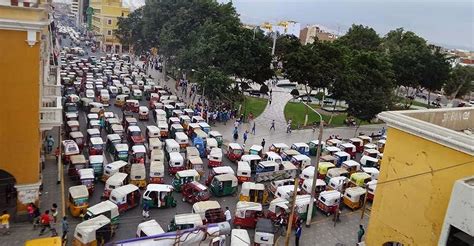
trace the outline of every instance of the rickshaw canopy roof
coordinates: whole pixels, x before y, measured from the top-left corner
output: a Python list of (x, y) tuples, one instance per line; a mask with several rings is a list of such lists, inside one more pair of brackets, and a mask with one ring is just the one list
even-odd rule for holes
[(146, 149), (144, 145), (134, 145), (133, 147), (132, 145), (132, 150), (133, 154), (138, 153), (146, 153)]
[(370, 143), (372, 140), (372, 138), (368, 136), (364, 135), (360, 135), (359, 137), (358, 135), (358, 138), (364, 140), (368, 140)]
[[(75, 229), (75, 238), (82, 242), (82, 243), (87, 244), (96, 240), (96, 231), (103, 227), (104, 226), (110, 223), (110, 219), (103, 215), (99, 215), (99, 216), (93, 218), (89, 220), (84, 221), (78, 224)], [(81, 237), (77, 236), (77, 234), (81, 234)]]
[(153, 125), (148, 125), (147, 128), (148, 131), (152, 133), (159, 133), (160, 131), (160, 130), (157, 126)]
[(309, 148), (308, 144), (301, 142), (297, 143), (293, 143), (292, 146), (294, 146), (298, 148), (302, 147)]
[(214, 148), (212, 149), (211, 150), (210, 155), (213, 156), (222, 157), (222, 149), (220, 148)]
[(124, 166), (128, 165), (128, 163), (124, 161), (120, 160), (116, 161), (115, 161), (106, 165), (106, 168), (113, 169), (119, 169)]
[(341, 151), (334, 153), (335, 156), (342, 157), (350, 157), (350, 154), (346, 152), (342, 151)]
[[(313, 179), (305, 179), (303, 183), (305, 185), (310, 188), (312, 187), (312, 185)], [(321, 179), (317, 179), (316, 182), (316, 186), (325, 186), (327, 185), (325, 181)]]
[(97, 113), (89, 113), (88, 115), (87, 113), (87, 117), (89, 120), (94, 119), (98, 119), (99, 117)]
[(274, 212), (276, 211), (274, 211), (277, 206), (282, 208), (286, 210), (288, 209), (289, 202), (285, 199), (280, 197), (277, 197), (271, 201), (269, 206), (269, 210)]
[(92, 129), (87, 129), (87, 131), (88, 135), (92, 136), (93, 135), (100, 135), (100, 131), (99, 130), (95, 128), (90, 128)]
[(221, 208), (219, 202), (215, 201), (201, 201), (193, 204), (193, 210), (197, 213), (204, 212), (210, 209), (217, 209)]
[(309, 166), (307, 167), (302, 170), (302, 174), (305, 175), (310, 176), (308, 177), (313, 177), (314, 175), (314, 171), (315, 167), (313, 166)]
[(374, 162), (378, 162), (379, 160), (379, 159), (366, 155), (365, 155), (361, 157), (360, 162), (362, 165), (366, 165), (364, 164), (368, 161)]
[(129, 149), (128, 144), (122, 143), (118, 143), (120, 144), (116, 144), (115, 147), (116, 151), (120, 152), (123, 151), (128, 151)]
[(273, 222), (269, 219), (263, 218), (259, 218), (257, 221), (256, 225), (255, 232), (260, 232), (269, 233), (273, 234), (274, 233), (274, 229)]
[(236, 179), (235, 175), (231, 174), (222, 174), (214, 176), (214, 180), (215, 179), (221, 182), (230, 181), (232, 181), (232, 184), (236, 186), (237, 184), (237, 177)]
[(176, 177), (195, 177), (199, 176), (199, 174), (196, 170), (192, 169), (186, 169), (188, 170), (183, 170), (179, 171), (176, 173)]
[[(363, 151), (366, 152), (369, 154), (377, 154), (380, 152), (374, 148), (376, 147), (375, 144), (373, 148), (367, 148)], [(367, 143), (366, 145), (368, 145)]]
[(162, 141), (158, 138), (149, 138), (149, 145), (150, 149), (152, 147), (161, 147), (162, 145)]
[(66, 114), (66, 118), (74, 118), (78, 117), (77, 113), (73, 112), (69, 112), (67, 113)]
[[(249, 235), (246, 229), (232, 229), (231, 234), (231, 246), (246, 245), (251, 245), (251, 243)], [(239, 243), (240, 242), (242, 243)]]
[(118, 206), (114, 203), (108, 200), (107, 200), (96, 204), (88, 208), (87, 211), (95, 215), (101, 214), (108, 211), (111, 211), (111, 218), (115, 218), (115, 217), (119, 216)]
[(172, 139), (166, 139), (165, 142), (166, 147), (169, 148), (167, 147), (174, 148), (179, 148), (179, 144), (176, 140)]
[(271, 146), (275, 148), (282, 149), (287, 149), (290, 147), (284, 143), (273, 143)]
[(348, 194), (352, 196), (350, 197), (359, 196), (360, 196), (366, 193), (366, 189), (365, 189), (361, 187), (357, 186), (355, 187), (350, 187), (345, 190), (345, 194)]
[(184, 129), (181, 124), (172, 124), (171, 126), (172, 130), (173, 128), (177, 130), (180, 129)]
[(126, 180), (127, 177), (129, 175), (126, 173), (117, 172), (107, 179), (106, 183), (110, 185), (114, 185), (116, 186), (122, 184), (124, 180)]
[(113, 133), (115, 134), (108, 134), (107, 137), (108, 140), (111, 141), (121, 140), (121, 139), (120, 135)]
[(200, 215), (198, 214), (190, 213), (186, 213), (184, 214), (177, 214), (174, 216), (175, 224), (180, 225), (188, 224), (192, 224), (196, 226), (202, 225), (202, 220)]
[[(291, 192), (293, 192), (294, 188), (294, 185), (285, 185), (277, 187), (277, 189), (276, 193), (287, 194)], [(299, 193), (300, 189), (299, 186), (297, 190)]]
[(77, 164), (86, 163), (86, 159), (84, 155), (83, 154), (80, 154), (76, 155), (70, 156), (70, 160), (72, 164)]
[(187, 140), (189, 139), (187, 135), (183, 132), (177, 132), (175, 133), (176, 139), (183, 140)]
[(190, 146), (186, 147), (186, 152), (188, 156), (199, 156), (199, 152), (197, 148), (193, 146)]
[(358, 138), (350, 138), (349, 141), (354, 143), (358, 142), (356, 143), (361, 143), (362, 141), (362, 139)]
[(238, 171), (242, 171), (246, 172), (244, 171), (250, 172), (251, 170), (251, 168), (248, 162), (244, 161), (239, 161), (237, 165), (238, 165), (237, 169)]
[(273, 161), (262, 161), (257, 165), (265, 167), (276, 166), (277, 166), (278, 168), (279, 164)]
[(184, 159), (182, 155), (180, 153), (176, 152), (171, 152), (170, 154), (169, 152), (170, 161), (182, 161), (180, 162), (184, 161)]
[(332, 190), (328, 191), (322, 191), (319, 195), (319, 197), (324, 197), (324, 199), (328, 201), (329, 200), (335, 200), (340, 198), (341, 197), (341, 193), (339, 191), (335, 190)]
[(236, 207), (236, 211), (242, 210), (247, 211), (247, 210), (258, 211), (262, 211), (262, 206), (260, 203), (244, 201), (238, 201)]
[(164, 110), (160, 109), (155, 109), (156, 116), (157, 115), (166, 115), (166, 112)]
[(165, 233), (165, 232), (156, 220), (152, 219), (153, 220), (146, 221), (139, 224), (138, 223), (137, 230), (138, 232), (141, 231), (148, 236), (151, 236), (160, 234)]
[(250, 148), (250, 150), (254, 150), (258, 152), (262, 151), (263, 147), (260, 145), (252, 145)]
[(350, 167), (356, 167), (360, 166), (360, 163), (356, 162), (358, 161), (352, 160), (346, 160), (348, 161), (344, 161), (342, 164), (347, 166)]
[(328, 170), (328, 175), (332, 177), (339, 176), (343, 175), (341, 174), (346, 174), (349, 172), (346, 169), (342, 168), (333, 168)]
[(200, 127), (205, 128), (210, 128), (210, 125), (208, 123), (204, 122), (200, 122), (198, 123)]
[(112, 117), (114, 118), (107, 118), (107, 122), (112, 125), (116, 124), (120, 124), (120, 122), (118, 118)]
[(297, 150), (293, 149), (285, 149), (287, 150), (283, 150), (283, 154), (284, 153), (289, 156), (293, 156), (300, 155), (300, 154)]
[(342, 143), (339, 145), (345, 148), (348, 148), (355, 149), (356, 146), (354, 144), (350, 143)]
[(203, 163), (202, 159), (198, 156), (193, 156), (189, 158), (188, 157), (189, 162), (193, 165), (196, 165), (203, 164)]
[(193, 181), (189, 183), (191, 185), (202, 191), (208, 190), (207, 189), (207, 187), (197, 181)]
[(111, 127), (114, 132), (121, 131), (123, 132), (124, 129), (122, 125), (117, 124), (113, 124), (112, 127)]
[(157, 161), (152, 161), (150, 164), (150, 173), (154, 173), (157, 172), (161, 174), (163, 174), (164, 170), (164, 166), (163, 162)]
[(377, 168), (371, 167), (362, 167), (362, 171), (368, 174), (379, 174), (380, 172)]
[(237, 143), (229, 143), (228, 147), (231, 149), (243, 149), (241, 145)]
[(170, 185), (164, 184), (148, 184), (146, 188), (147, 191), (167, 192), (171, 192), (173, 189), (174, 188)]
[(83, 133), (79, 131), (73, 131), (75, 132), (70, 132), (70, 137), (73, 138), (83, 138)]
[(69, 193), (70, 195), (73, 199), (87, 197), (89, 196), (89, 193), (87, 187), (84, 185), (79, 185), (75, 186), (69, 187)]
[(164, 107), (164, 108), (169, 109), (174, 109), (174, 106), (169, 104), (165, 104)]
[[(319, 140), (312, 140), (308, 143), (313, 143), (315, 145), (319, 145)], [(324, 141), (321, 141), (322, 144), (325, 145)]]
[(331, 138), (333, 139), (328, 139), (327, 141), (328, 143), (332, 143), (332, 144), (336, 145), (342, 142), (342, 141), (336, 138)]
[(241, 192), (247, 192), (247, 194), (249, 190), (265, 190), (265, 188), (264, 184), (260, 183), (248, 182), (244, 182), (242, 185)]
[(234, 174), (234, 170), (229, 166), (219, 166), (221, 167), (216, 167), (212, 168), (212, 171), (216, 174), (226, 174), (224, 173)]
[(148, 107), (144, 106), (140, 106), (139, 109), (140, 112), (148, 112), (149, 111)]
[(100, 125), (100, 121), (95, 119), (94, 120), (90, 120), (89, 122), (90, 126), (96, 126)]
[(142, 176), (146, 175), (146, 169), (144, 164), (137, 163), (135, 164), (131, 164), (131, 176), (136, 175), (144, 175)]
[(319, 169), (326, 168), (335, 167), (335, 164), (330, 162), (319, 162), (318, 167)]
[(244, 161), (248, 162), (249, 161), (257, 160), (261, 160), (261, 157), (258, 155), (242, 155), (241, 160)]
[(67, 125), (70, 127), (72, 127), (79, 126), (79, 122), (75, 120), (70, 120), (72, 121), (67, 121)]
[(217, 147), (218, 145), (218, 143), (216, 139), (214, 138), (208, 138), (206, 141), (208, 147)]
[(356, 172), (352, 174), (351, 173), (350, 179), (353, 180), (364, 180), (372, 177), (368, 174), (364, 172)]
[(137, 126), (128, 126), (128, 131), (131, 132), (141, 132), (140, 128)]
[(80, 178), (81, 179), (93, 179), (95, 178), (94, 173), (94, 169), (90, 168), (84, 168), (86, 169), (82, 169), (78, 170)]
[(119, 198), (124, 197), (128, 194), (138, 190), (140, 189), (136, 186), (132, 184), (126, 184), (128, 185), (121, 186), (117, 188), (113, 189), (110, 195), (111, 198), (113, 196)]
[(295, 155), (291, 158), (293, 158), (297, 161), (311, 160), (311, 158), (307, 156), (302, 154), (297, 154), (299, 155)]
[(298, 169), (294, 164), (288, 161), (284, 161), (280, 164), (282, 165), (284, 170), (291, 170)]
[(338, 147), (332, 146), (328, 146), (327, 148), (326, 146), (326, 151), (333, 152), (340, 152), (341, 151)]
[(277, 152), (270, 151), (265, 153), (268, 157), (269, 157), (273, 159), (281, 159), (281, 156), (276, 153)]
[(329, 162), (329, 163), (335, 160), (335, 157), (331, 155), (322, 155), (320, 159), (324, 161), (322, 162)]
[(222, 134), (218, 131), (209, 131), (208, 135), (211, 137), (215, 137), (222, 136)]
[(92, 145), (102, 145), (103, 143), (103, 141), (101, 137), (92, 137), (94, 138), (90, 138), (90, 141)]

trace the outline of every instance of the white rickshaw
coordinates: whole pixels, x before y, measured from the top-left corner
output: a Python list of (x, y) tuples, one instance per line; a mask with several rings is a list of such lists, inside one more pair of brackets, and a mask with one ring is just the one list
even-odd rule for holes
[(147, 237), (161, 234), (165, 232), (156, 220), (153, 219), (151, 220), (140, 223), (137, 227), (136, 237)]
[(118, 172), (114, 174), (111, 177), (106, 180), (104, 188), (104, 191), (101, 198), (108, 199), (112, 190), (116, 188), (120, 187), (128, 183), (128, 178), (127, 180), (128, 174), (126, 173)]

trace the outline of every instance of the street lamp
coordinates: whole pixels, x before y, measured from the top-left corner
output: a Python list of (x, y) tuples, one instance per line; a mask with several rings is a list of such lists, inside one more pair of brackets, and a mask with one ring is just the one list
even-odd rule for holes
[(313, 108), (303, 101), (301, 101), (304, 105), (310, 109), (320, 117), (319, 129), (318, 144), (317, 148), (316, 161), (314, 171), (313, 180), (311, 188), (311, 197), (309, 205), (308, 210), (306, 221), (306, 227), (310, 227), (311, 225), (311, 221), (312, 213), (314, 208), (315, 196), (315, 191), (318, 174), (319, 158), (320, 160), (323, 129), (323, 119), (322, 115)]

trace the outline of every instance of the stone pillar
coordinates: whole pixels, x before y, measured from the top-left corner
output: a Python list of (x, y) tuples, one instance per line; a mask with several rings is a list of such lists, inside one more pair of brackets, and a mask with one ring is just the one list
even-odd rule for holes
[(24, 216), (26, 219), (27, 213), (27, 205), (30, 203), (35, 203), (38, 207), (39, 203), (39, 189), (41, 184), (41, 180), (37, 183), (29, 184), (16, 184), (15, 186), (17, 193), (17, 216), (20, 218)]

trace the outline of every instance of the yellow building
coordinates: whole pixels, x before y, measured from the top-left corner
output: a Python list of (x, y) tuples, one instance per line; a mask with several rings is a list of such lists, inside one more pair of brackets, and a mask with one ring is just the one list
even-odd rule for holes
[(10, 192), (16, 188), (17, 194), (17, 212), (24, 212), (26, 203), (38, 201), (41, 182), (40, 155), (43, 132), (61, 124), (62, 116), (60, 82), (58, 78), (59, 68), (55, 66), (51, 56), (55, 47), (51, 30), (54, 26), (51, 21), (51, 10), (50, 2), (43, 0), (31, 0), (5, 1), (1, 0), (0, 5), (0, 90), (2, 94), (0, 108), (0, 190), (1, 200), (4, 201), (4, 192)]
[(92, 10), (92, 28), (97, 38), (100, 43), (99, 47), (103, 50), (107, 52), (122, 52), (123, 49), (128, 51), (128, 47), (122, 47), (119, 41), (115, 36), (114, 33), (117, 28), (118, 17), (127, 17), (130, 11), (129, 8), (123, 7), (121, 0), (90, 0), (90, 7)]
[[(388, 124), (387, 139), (374, 201), (371, 212), (366, 239), (366, 245), (438, 245), (445, 218), (450, 200), (456, 196), (452, 192), (454, 183), (458, 180), (474, 175), (474, 135), (469, 135), (467, 129), (474, 130), (474, 108), (459, 108), (424, 110), (383, 112), (377, 117)], [(472, 214), (472, 210), (458, 211), (465, 214)]]

